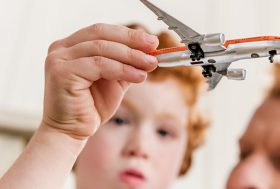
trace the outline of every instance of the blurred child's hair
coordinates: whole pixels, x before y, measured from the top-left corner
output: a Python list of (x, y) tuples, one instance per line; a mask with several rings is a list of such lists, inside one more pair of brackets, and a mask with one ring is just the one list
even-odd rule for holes
[[(188, 170), (192, 164), (192, 160), (193, 152), (203, 143), (205, 131), (209, 124), (209, 121), (203, 117), (201, 113), (196, 110), (196, 105), (200, 95), (205, 86), (205, 80), (201, 73), (201, 69), (197, 67), (179, 67), (161, 68), (159, 67), (152, 72), (148, 74), (148, 80), (155, 81), (161, 81), (172, 78), (178, 81), (184, 93), (187, 105), (190, 107), (189, 115), (185, 115), (189, 117), (187, 129), (188, 135), (187, 147), (184, 158), (179, 175), (180, 176), (184, 175)], [(167, 32), (162, 32), (157, 35), (159, 39), (159, 45), (158, 49), (171, 47), (178, 46), (178, 42)], [(139, 24), (132, 24), (127, 27), (134, 29), (139, 29), (148, 32), (146, 28)]]

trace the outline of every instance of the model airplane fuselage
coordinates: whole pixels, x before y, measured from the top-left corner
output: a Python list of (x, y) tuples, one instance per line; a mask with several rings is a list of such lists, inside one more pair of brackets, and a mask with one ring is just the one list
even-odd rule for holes
[(264, 57), (269, 57), (270, 62), (273, 62), (273, 56), (280, 54), (280, 37), (274, 36), (265, 36), (231, 40), (226, 41), (223, 33), (201, 35), (155, 6), (146, 0), (140, 0), (158, 16), (158, 19), (164, 21), (169, 27), (169, 29), (174, 30), (180, 37), (185, 45), (186, 46), (157, 50), (150, 53), (158, 58), (160, 67), (189, 66), (201, 66), (203, 69), (202, 75), (208, 79), (209, 89), (214, 89), (224, 75), (229, 79), (240, 80), (244, 80), (246, 76), (246, 70), (242, 69), (230, 69), (228, 68), (232, 62), (244, 59), (248, 59)]

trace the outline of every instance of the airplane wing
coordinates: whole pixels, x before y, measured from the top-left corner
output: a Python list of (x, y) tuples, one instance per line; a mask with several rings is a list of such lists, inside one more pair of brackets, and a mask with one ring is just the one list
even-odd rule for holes
[(147, 0), (139, 0), (145, 5), (158, 16), (158, 20), (162, 20), (164, 22), (168, 25), (170, 30), (174, 30), (180, 37), (185, 44), (187, 45), (190, 43), (194, 43), (198, 41), (201, 36), (202, 38), (201, 34), (200, 34), (189, 27), (185, 25), (176, 19), (154, 5)]
[(223, 75), (219, 73), (224, 72), (226, 72), (231, 63), (224, 63), (222, 64), (217, 64), (215, 65), (216, 69), (216, 72), (214, 73), (212, 73), (212, 77), (207, 78), (207, 81), (209, 85), (208, 90), (213, 90), (217, 85), (219, 83), (223, 76)]

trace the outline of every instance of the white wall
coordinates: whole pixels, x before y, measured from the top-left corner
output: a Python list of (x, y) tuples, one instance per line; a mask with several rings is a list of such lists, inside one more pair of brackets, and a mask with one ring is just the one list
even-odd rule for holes
[[(48, 46), (52, 41), (66, 36), (80, 28), (98, 22), (124, 24), (134, 21), (143, 23), (149, 27), (152, 32), (167, 28), (166, 25), (156, 20), (156, 16), (145, 7), (137, 0), (122, 0), (118, 1), (108, 0), (99, 1), (95, 0), (59, 0), (38, 1), (32, 0), (11, 0), (2, 3), (0, 10), (0, 40), (1, 44), (0, 51), (0, 112), (9, 112), (10, 116), (0, 117), (0, 126), (9, 125), (9, 120), (17, 127), (24, 127), (24, 129), (36, 128), (38, 121), (42, 113), (44, 60)], [(188, 177), (179, 181), (174, 188), (216, 189), (223, 188), (226, 178), (238, 155), (237, 146), (237, 139), (244, 129), (254, 109), (265, 94), (264, 90), (270, 85), (270, 79), (269, 74), (272, 67), (266, 59), (242, 61), (233, 64), (232, 67), (247, 67), (247, 79), (243, 82), (223, 80), (215, 90), (208, 94), (201, 104), (213, 118), (213, 124), (208, 136), (207, 144), (196, 154), (195, 164)], [(279, 35), (280, 27), (278, 23), (280, 1), (274, 0), (234, 0), (198, 0), (194, 1), (186, 0), (152, 0), (153, 3), (199, 32), (203, 33), (224, 32), (228, 39), (267, 35)], [(34, 121), (29, 121), (29, 127), (22, 123), (22, 119), (16, 117), (12, 114), (33, 117)]]

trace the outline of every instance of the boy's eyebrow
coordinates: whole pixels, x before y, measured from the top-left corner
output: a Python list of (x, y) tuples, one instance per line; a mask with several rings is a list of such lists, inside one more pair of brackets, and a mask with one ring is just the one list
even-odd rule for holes
[[(135, 113), (139, 112), (138, 111), (137, 108), (133, 102), (133, 101), (124, 98), (122, 101), (121, 105), (127, 108), (131, 111)], [(171, 119), (176, 121), (176, 124), (174, 124), (178, 127), (180, 125), (181, 125), (179, 120), (180, 120), (176, 114), (169, 112), (165, 112), (159, 116), (162, 118), (171, 118)], [(183, 126), (185, 126), (184, 124)]]
[[(181, 125), (180, 122), (179, 120), (180, 120), (177, 116), (169, 112), (166, 112), (162, 114), (161, 117), (166, 118), (172, 118), (170, 119), (175, 120), (176, 124), (174, 125), (177, 126), (177, 127)], [(184, 125), (182, 125), (182, 126), (186, 126)]]
[(169, 112), (165, 112), (161, 115), (167, 118), (177, 119), (176, 120), (179, 118), (177, 116)]
[(135, 112), (136, 112), (137, 108), (136, 107), (133, 103), (133, 102), (129, 100), (124, 98), (122, 101), (121, 105), (124, 106), (129, 109)]

